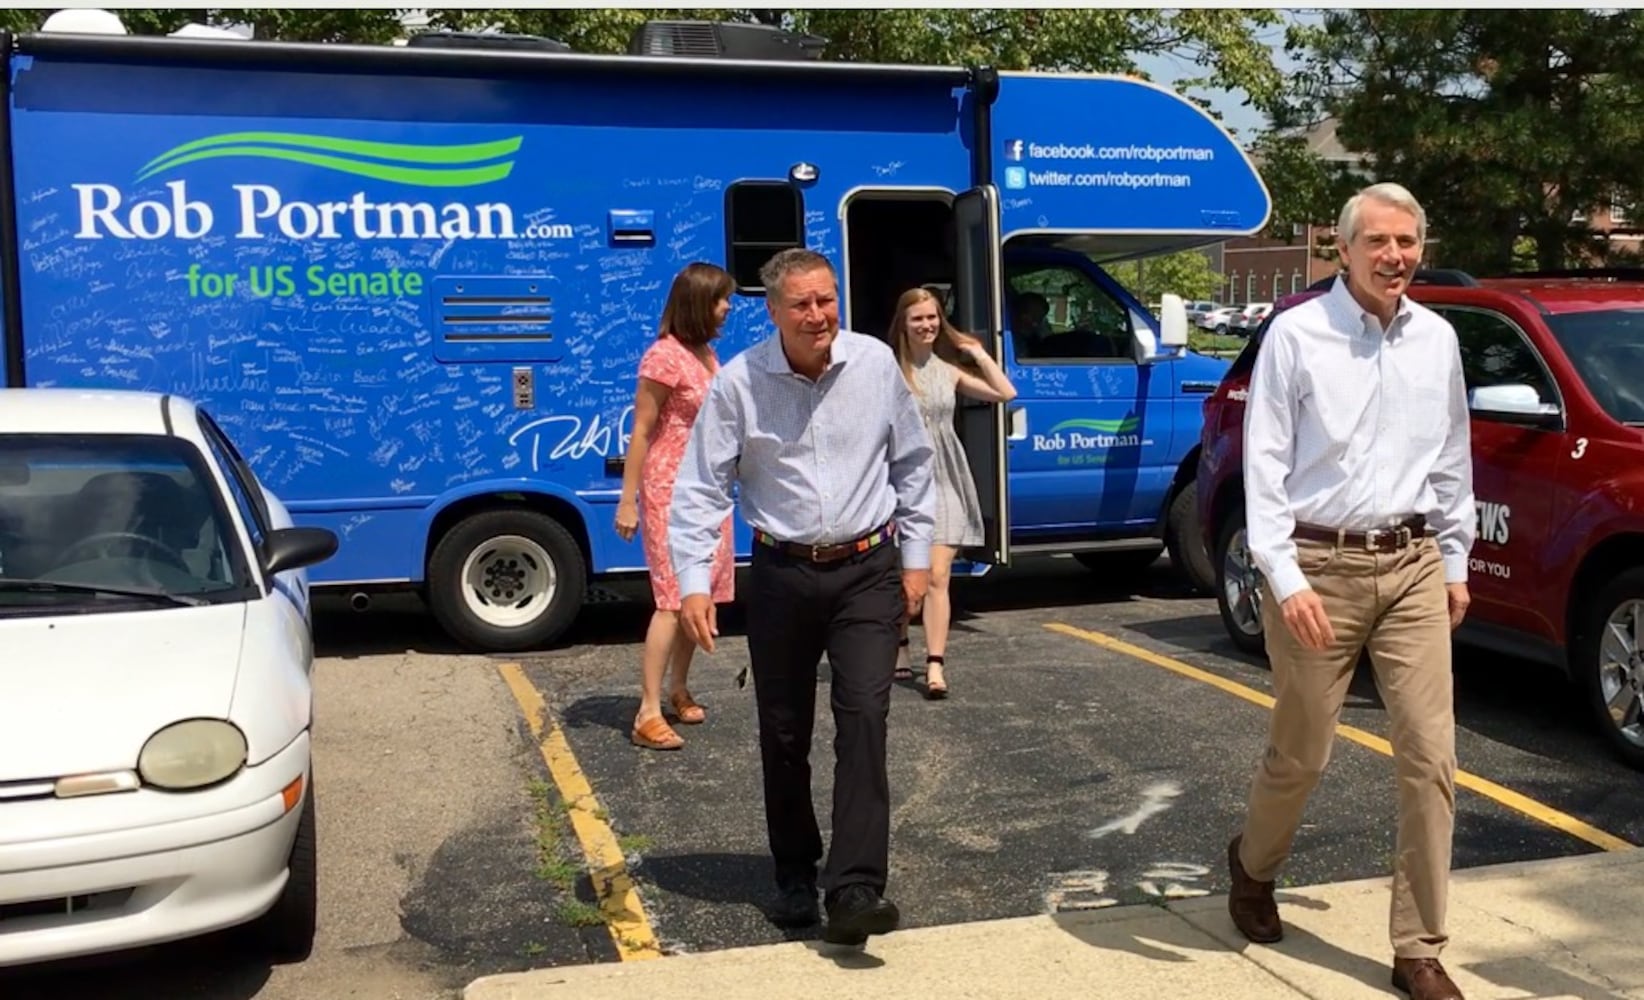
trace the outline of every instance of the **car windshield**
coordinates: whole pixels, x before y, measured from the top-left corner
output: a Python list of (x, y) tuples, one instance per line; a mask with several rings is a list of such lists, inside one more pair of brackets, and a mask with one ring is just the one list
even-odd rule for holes
[(0, 614), (35, 609), (46, 613), (70, 607), (128, 608), (138, 603), (180, 605), (236, 598), (248, 581), (248, 566), (236, 543), (232, 523), (200, 452), (182, 439), (144, 435), (0, 434)]
[(1580, 376), (1604, 410), (1617, 421), (1644, 427), (1644, 308), (1628, 308), (1547, 315), (1546, 322)]

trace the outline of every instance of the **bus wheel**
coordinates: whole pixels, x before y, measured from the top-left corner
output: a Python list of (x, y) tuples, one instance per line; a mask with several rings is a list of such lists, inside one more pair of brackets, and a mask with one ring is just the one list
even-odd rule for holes
[(465, 646), (483, 652), (514, 652), (543, 647), (558, 638), (575, 618), (585, 599), (586, 573), (580, 549), (565, 528), (549, 515), (526, 509), (501, 509), (481, 512), (459, 522), (440, 539), (430, 558), (428, 588), (431, 611), (448, 634)]

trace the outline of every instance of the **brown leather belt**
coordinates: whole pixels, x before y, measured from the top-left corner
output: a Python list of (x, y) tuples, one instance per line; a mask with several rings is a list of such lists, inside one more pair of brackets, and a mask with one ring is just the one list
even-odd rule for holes
[(1332, 544), (1339, 548), (1348, 548), (1379, 552), (1397, 552), (1427, 535), (1425, 516), (1413, 515), (1384, 527), (1362, 530), (1339, 529), (1298, 522), (1292, 535), (1296, 538)]
[(818, 545), (781, 540), (758, 528), (752, 529), (753, 537), (758, 542), (785, 554), (814, 563), (834, 562), (862, 552), (868, 551), (890, 540), (895, 534), (895, 522), (888, 523), (858, 538), (838, 543)]

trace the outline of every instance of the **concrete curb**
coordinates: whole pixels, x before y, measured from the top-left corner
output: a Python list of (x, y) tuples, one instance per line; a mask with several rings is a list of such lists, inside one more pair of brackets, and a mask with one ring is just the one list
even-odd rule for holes
[[(1073, 913), (911, 929), (871, 940), (866, 949), (837, 949), (812, 940), (732, 949), (645, 961), (559, 968), (481, 978), (468, 985), (463, 1000), (623, 1000), (654, 995), (676, 1000), (762, 1000), (853, 995), (880, 997), (1040, 998), (1067, 993), (1112, 998), (1190, 996), (1214, 1000), (1383, 998), (1392, 995), (1386, 934), (1389, 877), (1280, 890), (1280, 903), (1287, 930), (1285, 941), (1270, 947), (1249, 945), (1233, 928), (1222, 896)], [(1468, 869), (1452, 876), (1447, 967), (1469, 999), (1644, 997), (1644, 964), (1631, 929), (1644, 924), (1644, 894), (1633, 889), (1644, 874), (1644, 851), (1634, 850)]]

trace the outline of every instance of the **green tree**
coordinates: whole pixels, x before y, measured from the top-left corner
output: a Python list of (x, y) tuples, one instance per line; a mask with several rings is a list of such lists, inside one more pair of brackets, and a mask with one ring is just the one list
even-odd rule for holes
[(727, 20), (776, 24), (827, 39), (822, 58), (845, 61), (993, 66), (1000, 69), (1072, 70), (1140, 74), (1137, 56), (1171, 53), (1201, 70), (1201, 74), (1178, 82), (1182, 91), (1204, 86), (1244, 91), (1258, 107), (1269, 108), (1279, 99), (1284, 84), (1269, 47), (1256, 38), (1258, 30), (1279, 24), (1278, 14), (1269, 10), (1040, 9), (834, 9), (830, 10), (534, 9), (513, 8), (438, 12), (437, 22), (469, 28), (484, 27), (557, 38), (581, 52), (623, 52), (635, 28), (652, 19)]
[(1138, 299), (1145, 304), (1157, 303), (1165, 293), (1175, 294), (1188, 301), (1215, 299), (1225, 280), (1212, 268), (1208, 256), (1201, 252), (1189, 250), (1106, 265), (1104, 269)]
[[(1170, 53), (1202, 71), (1177, 83), (1183, 92), (1203, 86), (1245, 91), (1256, 105), (1267, 110), (1279, 100), (1283, 83), (1268, 47), (1256, 38), (1257, 31), (1279, 24), (1278, 14), (1268, 10), (1167, 10), (1121, 9), (1070, 10), (676, 9), (426, 9), (432, 28), (488, 28), (555, 38), (582, 52), (622, 53), (637, 27), (652, 19), (725, 20), (776, 24), (826, 38), (825, 58), (833, 60), (966, 65), (989, 64), (998, 68), (1094, 71), (1141, 74), (1136, 57)], [(262, 40), (388, 43), (403, 34), (401, 18), (409, 9), (148, 9), (118, 11), (130, 34), (166, 34), (189, 22), (250, 24)], [(15, 33), (37, 30), (52, 10), (0, 10), (0, 27)]]
[[(823, 57), (832, 60), (993, 66), (997, 68), (1111, 72), (1141, 75), (1138, 56), (1169, 54), (1199, 69), (1199, 74), (1176, 83), (1182, 93), (1202, 87), (1244, 91), (1256, 106), (1269, 110), (1280, 100), (1283, 80), (1258, 32), (1280, 23), (1274, 11), (1198, 9), (1180, 10), (1114, 9), (1075, 10), (671, 9), (425, 9), (431, 28), (490, 29), (555, 38), (584, 53), (624, 52), (637, 27), (653, 19), (722, 20), (775, 24), (826, 38)], [(130, 34), (166, 34), (191, 21), (213, 24), (251, 24), (258, 39), (384, 44), (405, 33), (400, 21), (409, 9), (318, 9), (154, 9), (118, 11)], [(0, 10), (0, 27), (15, 33), (37, 30), (51, 10)]]
[(1273, 207), (1268, 234), (1289, 239), (1295, 226), (1333, 222), (1342, 204), (1352, 192), (1366, 183), (1366, 177), (1353, 172), (1346, 164), (1328, 163), (1308, 148), (1305, 138), (1294, 130), (1264, 132), (1251, 146), (1251, 155), (1271, 195)]
[(1398, 180), (1423, 200), (1446, 264), (1490, 273), (1510, 269), (1521, 237), (1528, 237), (1539, 266), (1552, 269), (1588, 255), (1603, 259), (1609, 250), (1576, 215), (1611, 203), (1644, 204), (1644, 176), (1636, 167), (1644, 139), (1644, 10), (1462, 10), (1332, 9), (1318, 25), (1292, 27), (1288, 47), (1306, 60), (1291, 99), (1278, 113), (1279, 125), (1293, 125), (1334, 115), (1344, 145), (1367, 153), (1378, 179)]

